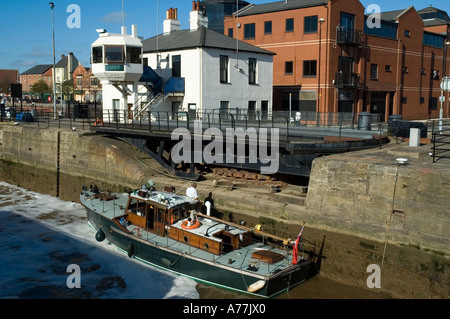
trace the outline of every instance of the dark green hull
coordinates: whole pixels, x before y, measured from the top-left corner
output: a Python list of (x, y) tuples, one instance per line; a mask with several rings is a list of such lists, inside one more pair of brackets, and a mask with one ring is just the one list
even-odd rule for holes
[(253, 274), (249, 271), (242, 270), (212, 261), (206, 260), (159, 245), (150, 242), (128, 233), (120, 229), (112, 220), (97, 212), (86, 208), (88, 220), (91, 225), (97, 232), (101, 229), (104, 235), (105, 239), (124, 251), (130, 256), (138, 259), (153, 266), (209, 284), (245, 293), (249, 293), (247, 288), (252, 284), (260, 280), (265, 280), (265, 284), (263, 288), (251, 294), (263, 297), (272, 297), (286, 291), (303, 282), (307, 279), (312, 265), (311, 261), (307, 260), (291, 266), (287, 269), (278, 271), (267, 276), (263, 276), (258, 274)]

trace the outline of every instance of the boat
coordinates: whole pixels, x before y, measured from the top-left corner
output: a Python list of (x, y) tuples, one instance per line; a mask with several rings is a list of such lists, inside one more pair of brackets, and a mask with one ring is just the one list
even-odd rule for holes
[(167, 187), (162, 191), (156, 191), (153, 183), (126, 193), (115, 193), (100, 191), (97, 186), (83, 187), (79, 198), (86, 210), (89, 225), (94, 229), (96, 241), (108, 240), (131, 258), (135, 258), (153, 266), (173, 273), (191, 278), (196, 281), (257, 296), (270, 298), (285, 292), (300, 284), (317, 272), (320, 261), (315, 253), (316, 245), (309, 243), (314, 249), (309, 251), (305, 249), (306, 242), (300, 234), (296, 240), (286, 239), (261, 231), (261, 225), (252, 228), (235, 222), (229, 222), (212, 215), (209, 205), (204, 205), (198, 201), (170, 191)]

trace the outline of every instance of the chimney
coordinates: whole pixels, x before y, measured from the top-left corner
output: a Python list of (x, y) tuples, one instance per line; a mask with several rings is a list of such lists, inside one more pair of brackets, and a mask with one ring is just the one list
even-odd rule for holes
[(207, 28), (208, 26), (208, 19), (203, 12), (200, 11), (200, 1), (193, 1), (192, 4), (192, 9), (193, 9), (190, 13), (190, 30), (193, 31), (197, 30), (199, 27), (203, 27)]
[(138, 37), (137, 32), (137, 27), (136, 25), (132, 25), (132, 37), (136, 38)]
[(175, 8), (168, 8), (170, 9), (166, 11), (166, 20), (164, 20), (163, 25), (163, 31), (164, 35), (170, 34), (173, 30), (174, 31), (180, 30), (180, 26), (181, 26), (180, 22), (177, 18), (177, 9)]

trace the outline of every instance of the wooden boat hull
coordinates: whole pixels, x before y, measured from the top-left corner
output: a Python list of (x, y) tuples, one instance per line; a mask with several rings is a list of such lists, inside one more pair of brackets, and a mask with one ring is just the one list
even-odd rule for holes
[(90, 209), (86, 206), (87, 217), (90, 224), (96, 231), (104, 234), (104, 238), (128, 254), (128, 256), (135, 258), (151, 265), (171, 272), (176, 274), (185, 276), (195, 280), (216, 286), (263, 297), (272, 297), (284, 292), (305, 281), (309, 274), (311, 266), (311, 261), (307, 260), (291, 266), (268, 276), (261, 275), (240, 269), (229, 267), (225, 264), (215, 262), (199, 258), (192, 255), (173, 250), (167, 247), (149, 242), (133, 234), (128, 233), (122, 229), (112, 220), (102, 214)]

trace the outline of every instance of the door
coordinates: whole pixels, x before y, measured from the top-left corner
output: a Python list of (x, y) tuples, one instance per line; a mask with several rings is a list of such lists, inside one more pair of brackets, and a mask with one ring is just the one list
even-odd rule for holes
[(189, 103), (188, 105), (189, 119), (191, 120), (195, 120), (196, 118), (197, 112), (196, 108), (196, 104), (194, 103)]
[(355, 16), (352, 14), (341, 12), (340, 17), (340, 26), (344, 28), (344, 30), (351, 31), (355, 30), (354, 29), (355, 23)]
[(157, 208), (156, 206), (155, 210), (154, 227), (154, 232), (162, 236), (164, 236), (166, 232), (165, 231), (165, 225), (166, 215), (166, 210), (161, 208)]
[(371, 92), (370, 109), (370, 113), (376, 114), (380, 114), (382, 121), (384, 121), (386, 108), (386, 92)]
[(249, 101), (248, 104), (248, 119), (250, 120), (254, 120), (256, 117), (256, 101)]
[(172, 119), (176, 119), (180, 116), (182, 116), (182, 114), (177, 113), (181, 111), (181, 102), (177, 101), (173, 101), (175, 102), (172, 102)]
[(261, 119), (266, 120), (268, 117), (268, 106), (269, 102), (267, 101), (262, 101), (261, 104)]
[(355, 17), (354, 15), (343, 12), (341, 12), (340, 19), (340, 28), (341, 32), (340, 36), (340, 40), (346, 43), (353, 43), (355, 42), (354, 35)]
[(338, 81), (344, 86), (352, 86), (353, 61), (354, 62), (352, 58), (340, 56), (339, 59), (339, 74)]
[(339, 90), (338, 99), (338, 112), (353, 113), (354, 111), (354, 94), (353, 90)]

